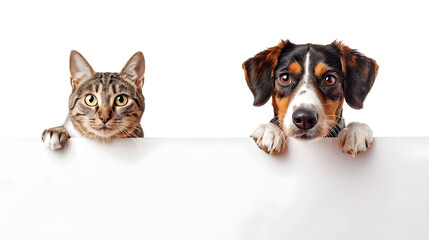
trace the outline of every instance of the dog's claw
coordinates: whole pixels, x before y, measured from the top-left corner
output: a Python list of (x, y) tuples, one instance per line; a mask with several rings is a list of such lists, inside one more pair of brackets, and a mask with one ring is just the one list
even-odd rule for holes
[(344, 140), (340, 140), (339, 143), (340, 148), (343, 148), (344, 144)]

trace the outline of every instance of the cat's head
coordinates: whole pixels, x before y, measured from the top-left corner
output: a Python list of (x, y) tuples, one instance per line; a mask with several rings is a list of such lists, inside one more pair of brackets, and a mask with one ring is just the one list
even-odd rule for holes
[(134, 54), (119, 73), (103, 72), (95, 72), (90, 65), (82, 55), (76, 51), (72, 51), (70, 55), (70, 67), (72, 92), (69, 99), (69, 116), (75, 128), (82, 136), (100, 141), (108, 141), (114, 138), (143, 137), (143, 133), (140, 122), (145, 106), (142, 88), (144, 81), (145, 62), (143, 54), (140, 51)]

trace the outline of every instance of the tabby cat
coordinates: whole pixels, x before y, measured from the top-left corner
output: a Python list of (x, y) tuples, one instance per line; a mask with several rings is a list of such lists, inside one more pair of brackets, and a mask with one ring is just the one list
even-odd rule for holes
[(140, 121), (144, 111), (145, 105), (142, 89), (144, 81), (145, 62), (143, 54), (140, 51), (134, 54), (119, 73), (101, 72), (95, 72), (83, 56), (76, 51), (72, 51), (70, 55), (70, 67), (72, 92), (69, 98), (69, 114), (64, 124), (60, 126), (44, 130), (42, 134), (42, 139), (46, 146), (53, 150), (63, 148), (70, 137), (78, 137), (82, 136), (88, 138), (101, 142), (107, 142), (117, 138), (125, 138), (142, 137), (144, 136)]

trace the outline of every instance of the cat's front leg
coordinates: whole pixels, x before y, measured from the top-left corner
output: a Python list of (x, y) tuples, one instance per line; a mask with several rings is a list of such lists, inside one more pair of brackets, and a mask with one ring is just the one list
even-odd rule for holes
[(354, 157), (355, 155), (366, 151), (366, 149), (370, 147), (370, 145), (373, 141), (373, 133), (367, 124), (355, 122), (352, 122), (347, 125), (347, 127), (341, 130), (338, 136), (339, 144), (343, 152), (351, 155)]
[(56, 127), (44, 130), (42, 134), (42, 140), (45, 144), (48, 147), (52, 150), (55, 150), (60, 149), (65, 146), (66, 142), (70, 138), (69, 134), (64, 126), (59, 126), (57, 127)]

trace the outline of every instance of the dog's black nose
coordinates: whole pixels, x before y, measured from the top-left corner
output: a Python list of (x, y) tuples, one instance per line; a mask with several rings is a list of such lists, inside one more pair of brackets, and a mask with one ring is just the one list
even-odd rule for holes
[(292, 116), (293, 120), (293, 123), (299, 128), (305, 130), (313, 128), (317, 123), (318, 119), (318, 117), (317, 113), (311, 110), (303, 109), (299, 109), (295, 111)]

